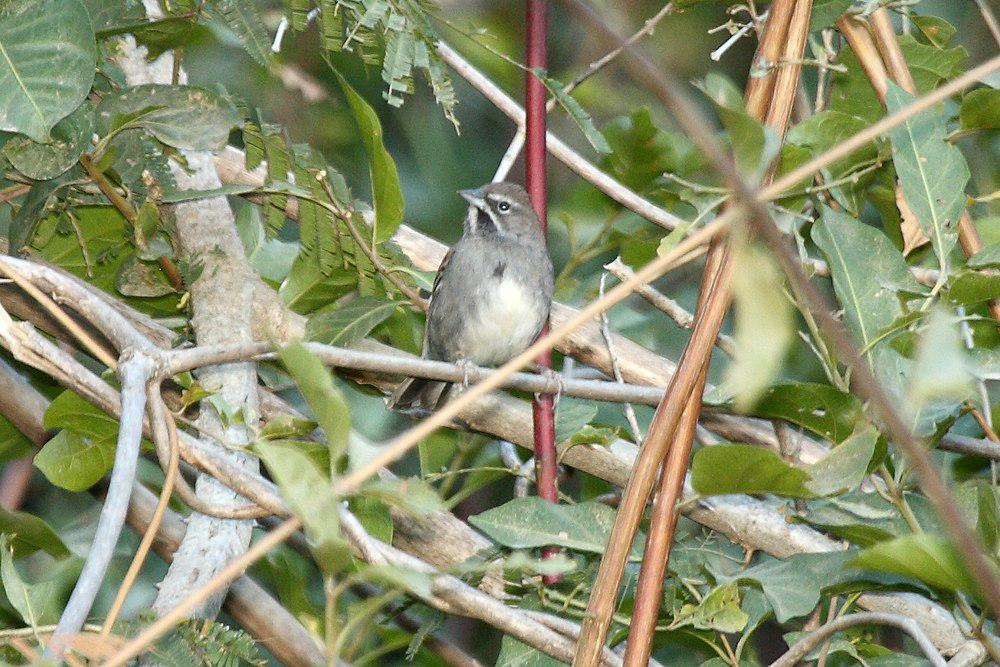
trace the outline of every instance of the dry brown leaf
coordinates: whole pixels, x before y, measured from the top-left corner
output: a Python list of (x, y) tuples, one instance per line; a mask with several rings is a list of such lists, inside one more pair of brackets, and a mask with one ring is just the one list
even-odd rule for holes
[(897, 207), (901, 216), (901, 222), (900, 226), (904, 243), (903, 254), (908, 255), (912, 250), (925, 244), (929, 241), (928, 237), (923, 233), (917, 218), (910, 208), (903, 195), (900, 184), (897, 182), (895, 189), (895, 196)]

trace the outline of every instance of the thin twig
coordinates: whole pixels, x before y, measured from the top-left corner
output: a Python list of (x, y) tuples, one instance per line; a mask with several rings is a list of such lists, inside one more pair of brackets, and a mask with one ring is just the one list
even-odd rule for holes
[(773, 667), (793, 667), (801, 662), (810, 651), (833, 634), (860, 625), (887, 625), (898, 628), (909, 635), (917, 644), (934, 667), (944, 667), (946, 662), (917, 623), (911, 619), (899, 614), (870, 612), (859, 612), (838, 618), (821, 626), (798, 641), (784, 654), (770, 665)]
[[(624, 384), (619, 361), (613, 343), (607, 311), (603, 311), (600, 315), (601, 329), (611, 361), (613, 375), (616, 382)], [(633, 407), (629, 402), (625, 402), (622, 407), (636, 444), (641, 444), (644, 438)], [(601, 275), (599, 287), (599, 296), (604, 296), (607, 273)]]
[[(682, 328), (691, 329), (695, 317), (674, 300), (664, 294), (651, 285), (646, 284), (639, 287), (634, 291), (652, 305), (666, 314)], [(618, 257), (612, 262), (603, 267), (621, 280), (627, 280), (635, 271)], [(720, 332), (716, 340), (716, 346), (730, 357), (734, 354), (735, 342), (731, 336)]]
[(1000, 24), (987, 3), (987, 0), (975, 0), (976, 3), (980, 10), (985, 22), (997, 45), (1000, 46)]

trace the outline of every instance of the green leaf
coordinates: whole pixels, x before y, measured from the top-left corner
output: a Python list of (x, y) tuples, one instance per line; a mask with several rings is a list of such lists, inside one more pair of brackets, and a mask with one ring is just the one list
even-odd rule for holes
[(556, 442), (561, 443), (565, 442), (591, 422), (598, 412), (597, 406), (592, 402), (568, 398), (564, 398), (559, 404), (555, 419)]
[(231, 129), (242, 124), (242, 119), (232, 104), (215, 93), (197, 87), (154, 84), (142, 84), (105, 96), (97, 110), (98, 125), (103, 135), (111, 131), (122, 118), (128, 118), (128, 125), (143, 128), (155, 136), (159, 141), (176, 148), (196, 150), (217, 150), (225, 146)]
[(509, 635), (504, 634), (501, 641), (499, 654), (496, 660), (495, 667), (561, 667), (564, 663), (543, 653), (536, 649), (521, 642)]
[(268, 66), (273, 58), (265, 26), (256, 4), (253, 0), (215, 0), (215, 6), (229, 27), (233, 31), (248, 54), (259, 64), (263, 66)]
[(735, 305), (735, 354), (732, 363), (728, 366), (723, 384), (726, 392), (735, 394), (735, 405), (738, 411), (748, 411), (767, 387), (779, 373), (787, 350), (794, 337), (794, 323), (792, 306), (782, 292), (782, 274), (769, 255), (754, 247), (742, 245), (735, 256), (736, 265), (733, 276), (733, 290)]
[[(603, 553), (615, 519), (615, 511), (606, 505), (593, 502), (586, 502), (573, 505), (559, 505), (534, 497), (518, 498), (469, 518), (470, 523), (503, 546), (518, 549), (534, 548), (545, 546), (559, 546), (583, 552)], [(630, 555), (633, 560), (640, 560), (645, 537), (640, 532), (637, 536)]]
[(300, 254), (293, 263), (287, 277), (282, 283), (279, 289), (279, 295), (287, 306), (298, 313), (307, 314), (333, 302), (355, 289), (359, 278), (355, 272), (345, 269), (336, 269), (329, 275), (323, 274), (315, 263), (305, 260)]
[(839, 571), (852, 556), (849, 552), (828, 552), (811, 554), (797, 554), (783, 560), (769, 558), (764, 562), (748, 569), (733, 578), (740, 581), (754, 581), (759, 585), (775, 613), (775, 618), (780, 624), (811, 613), (818, 603), (823, 587), (831, 584), (830, 574)]
[(374, 297), (361, 297), (331, 310), (325, 310), (310, 317), (307, 326), (306, 334), (308, 339), (317, 342), (343, 347), (353, 346), (394, 313), (399, 306), (397, 302)]
[(716, 73), (711, 73), (698, 85), (702, 90), (714, 103), (720, 118), (728, 133), (737, 166), (743, 174), (754, 181), (759, 180), (776, 155), (780, 145), (774, 132), (760, 123), (746, 111), (741, 94), (734, 84), (723, 76)]
[(24, 134), (37, 142), (49, 142), (51, 129), (85, 100), (94, 79), (96, 58), (96, 47), (89, 14), (82, 0), (8, 0), (0, 8), (0, 129)]
[(14, 137), (3, 145), (2, 155), (23, 175), (36, 180), (47, 180), (57, 177), (71, 168), (90, 145), (93, 123), (93, 107), (89, 102), (85, 102), (72, 113), (58, 122), (51, 131), (50, 143), (38, 143), (26, 137)]
[(867, 472), (876, 448), (879, 433), (870, 427), (844, 440), (820, 460), (806, 467), (807, 471), (811, 478), (805, 485), (811, 492), (822, 496), (841, 493), (858, 488)]
[(16, 609), (25, 623), (32, 627), (53, 623), (59, 618), (60, 608), (58, 585), (55, 580), (47, 580), (32, 584), (25, 581), (21, 576), (14, 565), (11, 547), (7, 535), (1, 535), (0, 540), (0, 573), (5, 593), (12, 606)]
[(365, 579), (381, 583), (401, 590), (426, 599), (432, 595), (431, 586), (431, 579), (429, 574), (399, 566), (387, 564), (365, 566), (361, 572)]
[(846, 214), (824, 207), (820, 220), (812, 229), (812, 239), (826, 256), (829, 263), (835, 292), (843, 310), (845, 324), (858, 343), (867, 350), (872, 345), (879, 333), (904, 313), (897, 290), (920, 292), (920, 287), (913, 277), (902, 255), (879, 230), (864, 224)]
[(264, 462), (269, 472), (296, 513), (302, 519), (318, 563), (324, 572), (331, 574), (341, 571), (350, 566), (351, 558), (347, 544), (341, 536), (339, 526), (339, 500), (332, 488), (330, 479), (315, 460), (301, 444), (293, 440), (257, 441), (253, 448)]
[(7, 536), (15, 559), (28, 555), (37, 551), (42, 550), (54, 557), (61, 559), (71, 555), (69, 550), (53, 529), (42, 519), (29, 513), (17, 511), (10, 511), (0, 508), (0, 534)]
[(977, 505), (978, 515), (976, 525), (977, 530), (988, 552), (995, 556), (1000, 548), (1000, 512), (995, 491), (986, 484), (979, 484), (977, 488)]
[[(924, 234), (930, 239), (942, 269), (947, 267), (948, 256), (957, 239), (957, 225), (966, 201), (964, 190), (971, 174), (961, 151), (947, 141), (944, 112), (931, 108), (907, 120), (888, 132), (893, 148), (893, 160), (903, 193)], [(885, 97), (888, 112), (893, 113), (912, 102), (916, 98), (890, 82)]]
[(992, 88), (980, 88), (970, 92), (963, 97), (959, 116), (961, 129), (966, 130), (995, 129), (1000, 128), (1000, 90)]
[(347, 404), (341, 393), (334, 384), (332, 376), (320, 360), (299, 343), (294, 343), (279, 350), (279, 357), (296, 382), (299, 389), (327, 437), (330, 454), (331, 471), (339, 471), (342, 458), (346, 455), (350, 433), (350, 416)]
[(576, 123), (590, 144), (598, 153), (606, 155), (612, 152), (611, 148), (606, 138), (595, 126), (591, 117), (575, 98), (565, 91), (565, 87), (558, 81), (548, 76), (544, 69), (537, 68), (532, 70), (546, 88)]
[(90, 488), (108, 473), (112, 467), (114, 455), (114, 438), (109, 438), (94, 440), (70, 431), (60, 431), (44, 445), (35, 458), (34, 464), (46, 477), (53, 484), (71, 491), (79, 492)]
[(777, 385), (766, 390), (753, 411), (754, 416), (782, 419), (806, 428), (827, 440), (839, 442), (852, 434), (862, 414), (860, 402), (852, 395), (825, 384), (802, 382), (791, 384)]
[(910, 380), (909, 393), (913, 403), (922, 404), (933, 399), (948, 398), (959, 402), (970, 397), (972, 393), (972, 363), (966, 352), (954, 314), (940, 307), (934, 309), (927, 318), (926, 328), (918, 344), (916, 360)]
[(703, 630), (713, 630), (724, 633), (733, 633), (740, 632), (746, 625), (749, 617), (740, 607), (740, 595), (738, 586), (734, 583), (730, 583), (719, 586), (710, 592), (698, 605), (690, 604), (683, 605), (671, 624), (671, 628), (690, 626)]
[(112, 468), (119, 422), (95, 408), (72, 392), (65, 391), (54, 399), (44, 415), (44, 424), (47, 429), (63, 429), (44, 445), (35, 458), (34, 463), (53, 484), (71, 491), (84, 491), (98, 481)]
[(810, 26), (810, 32), (814, 32), (824, 28), (831, 27), (842, 14), (853, 4), (853, 0), (815, 0), (812, 10)]
[(719, 495), (740, 493), (751, 494), (766, 493), (792, 497), (809, 498), (815, 495), (808, 487), (810, 477), (808, 473), (784, 461), (776, 452), (760, 447), (741, 444), (721, 444), (702, 448), (694, 455), (691, 465), (691, 480), (693, 488), (701, 495)]
[[(988, 245), (968, 259), (967, 266), (974, 268), (996, 267), (1000, 266), (1000, 244), (995, 244)], [(1000, 104), (1000, 98), (998, 98), (998, 104)]]
[(944, 536), (925, 533), (907, 535), (869, 547), (856, 556), (846, 566), (893, 573), (914, 578), (936, 588), (978, 595), (978, 588), (958, 552)]
[(333, 69), (335, 75), (340, 83), (359, 129), (361, 138), (369, 158), (369, 168), (374, 202), (375, 218), (374, 238), (377, 243), (387, 240), (395, 233), (403, 218), (404, 202), (396, 166), (383, 141), (382, 128), (377, 115), (370, 105), (357, 93), (337, 70)]
[(910, 13), (908, 17), (924, 36), (929, 41), (936, 47), (945, 47), (956, 33), (956, 28), (944, 19), (937, 16), (927, 15), (921, 15)]
[(5, 417), (0, 416), (0, 462), (6, 462), (29, 455), (34, 453), (34, 445), (28, 438)]
[(986, 301), (1000, 297), (1000, 276), (995, 272), (965, 271), (959, 271), (952, 279), (949, 287), (945, 295), (949, 302), (958, 305), (972, 304)]

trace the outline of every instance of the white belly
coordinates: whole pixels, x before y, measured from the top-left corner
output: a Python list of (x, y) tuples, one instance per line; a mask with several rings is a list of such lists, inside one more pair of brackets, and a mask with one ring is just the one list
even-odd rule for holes
[(507, 361), (530, 345), (538, 327), (538, 310), (533, 296), (519, 283), (513, 280), (506, 279), (497, 283), (496, 289), (481, 302), (476, 315), (469, 324), (462, 353), (465, 358), (477, 364), (486, 365), (498, 365)]

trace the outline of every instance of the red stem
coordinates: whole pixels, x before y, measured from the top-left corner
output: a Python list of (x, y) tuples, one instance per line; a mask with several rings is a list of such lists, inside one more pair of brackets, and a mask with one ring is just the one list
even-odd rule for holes
[[(542, 226), (543, 232), (547, 232), (546, 125), (546, 90), (541, 81), (530, 71), (526, 77), (525, 105), (526, 113), (526, 151), (525, 156), (526, 188)], [(557, 463), (554, 426), (554, 408), (552, 395), (546, 394), (537, 397), (533, 405), (534, 438), (537, 490), (539, 497), (554, 503), (558, 503), (557, 478)], [(526, 64), (529, 69), (546, 69), (547, 0), (526, 0)], [(547, 350), (536, 359), (539, 364), (551, 368), (551, 353)], [(545, 583), (554, 583), (555, 578), (547, 578)], [(546, 556), (554, 550), (544, 550)]]

